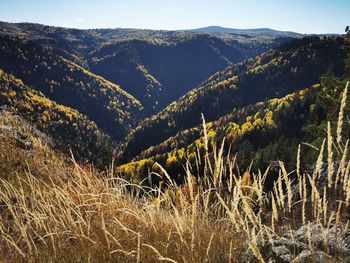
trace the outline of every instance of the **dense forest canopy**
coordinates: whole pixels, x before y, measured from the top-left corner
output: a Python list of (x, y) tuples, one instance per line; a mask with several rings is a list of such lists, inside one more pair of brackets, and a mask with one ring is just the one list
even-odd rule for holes
[(288, 94), (305, 89), (319, 82), (322, 76), (343, 76), (345, 72), (347, 55), (348, 43), (344, 38), (312, 37), (285, 43), (276, 49), (270, 50), (256, 57), (229, 67), (225, 70), (214, 75), (205, 82), (198, 88), (194, 89), (159, 113), (143, 121), (127, 138), (121, 153), (121, 162), (134, 157), (149, 147), (156, 145), (183, 130), (196, 126), (201, 123), (200, 117), (202, 112), (207, 121), (214, 121), (234, 110), (238, 111), (243, 108), (258, 102), (274, 98), (280, 98)]
[[(24, 23), (20, 24), (1, 23), (1, 41), (0, 68), (2, 72), (2, 105), (6, 105), (47, 131), (61, 149), (67, 153), (71, 148), (79, 158), (105, 164), (115, 158), (117, 164), (126, 164), (118, 168), (123, 174), (140, 179), (144, 178), (156, 162), (166, 167), (176, 177), (181, 177), (182, 168), (187, 159), (194, 163), (196, 154), (204, 149), (201, 113), (206, 118), (209, 139), (218, 143), (225, 138), (226, 148), (239, 154), (239, 160), (244, 168), (253, 160), (253, 168), (264, 168), (279, 157), (292, 167), (296, 146), (300, 140), (313, 142), (324, 128), (324, 120), (336, 117), (328, 112), (335, 112), (341, 90), (339, 84), (349, 72), (349, 39), (343, 36), (306, 36), (276, 31), (259, 31), (242, 34), (235, 32), (209, 32), (210, 28), (197, 31), (161, 31), (126, 29), (112, 29), (78, 30)], [(287, 146), (293, 146), (293, 150), (287, 150)], [(328, 96), (335, 98), (328, 102)]]

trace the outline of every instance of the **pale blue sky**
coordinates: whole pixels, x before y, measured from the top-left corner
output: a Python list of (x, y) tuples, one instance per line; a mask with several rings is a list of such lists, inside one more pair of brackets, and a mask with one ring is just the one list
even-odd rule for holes
[(350, 0), (213, 0), (90, 0), (0, 0), (0, 20), (8, 22), (33, 22), (58, 26), (81, 28), (114, 28), (118, 27), (160, 29), (187, 29), (215, 25), (234, 28), (250, 28), (267, 27), (282, 30), (296, 31), (302, 33), (343, 33), (346, 25), (350, 23)]

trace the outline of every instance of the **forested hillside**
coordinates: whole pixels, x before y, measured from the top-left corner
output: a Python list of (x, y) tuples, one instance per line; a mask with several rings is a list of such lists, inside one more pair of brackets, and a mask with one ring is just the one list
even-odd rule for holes
[(54, 54), (50, 47), (45, 47), (39, 46), (31, 41), (21, 37), (13, 37), (4, 35), (0, 35), (0, 67), (5, 72), (13, 75), (22, 80), (24, 84), (38, 91), (40, 91), (48, 98), (56, 102), (76, 109), (81, 113), (87, 116), (92, 120), (102, 129), (107, 132), (114, 138), (119, 140), (125, 136), (126, 132), (137, 123), (142, 115), (142, 106), (140, 102), (120, 88), (119, 86), (96, 75), (72, 62)]
[(213, 36), (197, 34), (165, 42), (153, 41), (153, 39), (145, 40), (133, 40), (107, 44), (103, 43), (90, 53), (89, 64), (92, 71), (114, 82), (120, 83), (128, 93), (132, 94), (143, 103), (150, 113), (157, 112), (195, 87), (215, 73), (233, 64), (255, 56), (265, 51), (270, 47), (276, 46), (279, 41), (275, 43), (253, 42), (243, 43), (233, 40), (225, 40)]
[(36, 124), (39, 129), (52, 138), (57, 149), (67, 153), (71, 150), (80, 161), (87, 160), (94, 162), (98, 166), (107, 164), (111, 161), (113, 152), (113, 140), (108, 136), (99, 130), (95, 123), (90, 120), (87, 116), (83, 115), (74, 109), (58, 104), (44, 96), (41, 92), (24, 85), (22, 81), (14, 76), (4, 73), (0, 68), (0, 105), (10, 111), (23, 117), (32, 123)]
[[(206, 135), (209, 141), (209, 145), (205, 146), (205, 136), (202, 125), (178, 133), (157, 145), (150, 147), (139, 154), (135, 161), (119, 167), (119, 172), (137, 181), (145, 178), (149, 171), (160, 172), (157, 163), (165, 167), (166, 171), (175, 179), (180, 182), (184, 179), (183, 168), (187, 161), (191, 162), (193, 171), (204, 167), (196, 165), (198, 154), (204, 156), (207, 146), (212, 152), (211, 143), (218, 145), (224, 141), (225, 145), (223, 154), (230, 152), (236, 154), (236, 162), (243, 172), (250, 167), (253, 171), (271, 169), (269, 181), (277, 164), (281, 160), (289, 170), (295, 169), (298, 146), (301, 144), (303, 159), (299, 168), (306, 171), (313, 168), (312, 166), (317, 158), (317, 147), (321, 147), (323, 137), (327, 130), (327, 121), (331, 121), (333, 128), (337, 123), (339, 108), (344, 82), (333, 78), (324, 78), (321, 84), (316, 84), (309, 88), (295, 92), (281, 98), (276, 98), (244, 107), (235, 109), (230, 113), (212, 122), (206, 124)], [(349, 129), (349, 124), (345, 123), (343, 136), (347, 138), (350, 134)], [(346, 109), (344, 114), (348, 114), (350, 110)], [(346, 102), (350, 104), (350, 99)]]
[(339, 76), (344, 74), (345, 61), (347, 54), (348, 43), (342, 38), (312, 37), (288, 42), (253, 59), (249, 59), (241, 63), (229, 67), (224, 71), (217, 73), (206, 81), (198, 88), (191, 91), (159, 113), (143, 121), (126, 140), (121, 153), (121, 161), (129, 160), (148, 148), (161, 142), (181, 131), (198, 125), (201, 121), (200, 117), (202, 112), (207, 121), (213, 121), (237, 108), (241, 108), (258, 102), (274, 98), (280, 98), (286, 95), (309, 87), (319, 82), (321, 76), (325, 74)]

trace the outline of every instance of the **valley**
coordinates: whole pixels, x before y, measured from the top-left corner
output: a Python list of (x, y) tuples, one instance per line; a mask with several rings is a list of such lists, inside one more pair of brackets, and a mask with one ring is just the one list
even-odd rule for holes
[(0, 23), (0, 262), (303, 262), (347, 262), (350, 257), (349, 241), (350, 167), (348, 148), (350, 133), (350, 101), (348, 91), (350, 75), (350, 33), (348, 29), (344, 34), (306, 34), (267, 28), (241, 29), (215, 26), (178, 30), (160, 30), (125, 28), (78, 29), (31, 23)]

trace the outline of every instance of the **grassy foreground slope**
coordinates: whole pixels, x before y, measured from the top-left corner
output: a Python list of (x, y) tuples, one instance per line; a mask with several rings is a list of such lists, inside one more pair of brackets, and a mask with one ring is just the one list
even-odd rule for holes
[[(344, 123), (349, 122), (343, 117), (347, 99), (344, 91), (339, 112), (339, 119), (336, 126), (328, 124), (325, 141), (319, 152), (314, 170), (301, 171), (298, 163), (304, 157), (300, 151), (296, 157), (297, 168), (295, 172), (287, 170), (282, 161), (278, 163), (279, 176), (270, 192), (265, 191), (265, 181), (269, 173), (251, 173), (247, 171), (241, 176), (236, 168), (235, 157), (223, 155), (221, 150), (209, 152), (203, 158), (197, 156), (204, 169), (198, 174), (193, 174), (189, 165), (186, 169), (187, 178), (180, 187), (162, 170), (162, 185), (151, 188), (133, 184), (115, 176), (112, 168), (104, 174), (98, 174), (92, 167), (82, 166), (50, 149), (33, 131), (31, 127), (5, 112), (1, 112), (1, 123), (25, 133), (33, 143), (33, 151), (17, 148), (16, 137), (0, 129), (0, 164), (4, 169), (0, 169), (0, 259), (12, 262), (90, 262), (262, 262), (279, 261), (295, 262), (324, 261), (331, 262), (348, 261), (350, 254), (348, 247), (350, 191), (348, 141), (342, 135)], [(204, 144), (209, 144), (207, 135)], [(210, 153), (216, 157), (211, 161)]]
[[(162, 208), (167, 201), (165, 192), (161, 189), (141, 189), (120, 178), (113, 177), (113, 169), (99, 174), (91, 165), (81, 165), (52, 149), (32, 126), (5, 111), (0, 111), (0, 168), (0, 260), (11, 262), (137, 262), (177, 261), (198, 262), (208, 260), (212, 262), (223, 261), (237, 256), (238, 252), (227, 253), (232, 246), (240, 247), (243, 241), (238, 234), (232, 232), (230, 224), (213, 223), (201, 215), (186, 212), (185, 203), (183, 209), (176, 214)], [(28, 150), (18, 147), (18, 132), (27, 136), (27, 140), (33, 143), (32, 149)], [(203, 242), (207, 244), (212, 243), (211, 248), (215, 253), (207, 254)], [(184, 194), (179, 201), (188, 203), (187, 194)], [(144, 196), (145, 203), (141, 203), (140, 195)], [(10, 133), (11, 128), (16, 132)], [(159, 194), (159, 199), (154, 197)]]

